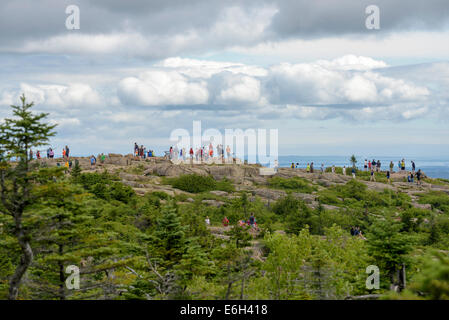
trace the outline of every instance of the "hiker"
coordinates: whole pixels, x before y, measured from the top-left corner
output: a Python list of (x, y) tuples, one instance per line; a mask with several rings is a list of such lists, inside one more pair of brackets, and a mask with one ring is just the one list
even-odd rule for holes
[(401, 169), (401, 161), (398, 161), (398, 171), (402, 170)]
[(38, 150), (36, 153), (36, 155), (37, 159), (41, 159), (40, 151)]
[(412, 165), (412, 172), (415, 173), (415, 165), (414, 161), (411, 161)]
[(333, 165), (331, 170), (333, 174), (334, 172), (335, 174), (335, 165)]
[(134, 147), (134, 155), (137, 155), (138, 147), (137, 142), (135, 142)]
[(370, 162), (372, 161), (368, 162), (368, 167), (369, 171), (371, 171), (372, 163)]
[(310, 169), (311, 173), (315, 172), (314, 171), (314, 164), (315, 163), (311, 162)]
[(324, 173), (324, 165), (322, 162), (321, 167), (321, 173)]
[(50, 158), (50, 152), (51, 148), (48, 148), (47, 151), (47, 159)]
[(404, 171), (405, 171), (405, 163), (404, 159), (402, 159), (401, 164), (401, 170)]
[(69, 164), (67, 160), (64, 165), (66, 172), (69, 168)]
[(370, 177), (370, 181), (374, 181), (375, 183), (374, 169), (372, 169), (371, 172)]
[(91, 164), (91, 168), (93, 168), (96, 164), (96, 159), (94, 155), (92, 155), (90, 159)]
[(355, 234), (355, 230), (354, 226), (351, 226), (350, 232), (351, 236), (354, 236)]
[(101, 163), (104, 163), (105, 161), (105, 156), (102, 152), (100, 159)]
[(66, 155), (66, 150), (67, 149), (63, 148), (62, 153), (62, 158), (65, 159)]
[(33, 160), (33, 152), (30, 148), (29, 155), (29, 159), (32, 160)]
[(407, 176), (407, 182), (410, 183), (411, 182), (411, 178), (409, 173)]
[(411, 183), (414, 183), (414, 173), (410, 172), (410, 179)]
[(367, 159), (365, 159), (364, 167), (364, 171), (367, 171), (368, 166), (367, 163)]
[(393, 161), (390, 161), (390, 166), (389, 164), (390, 170), (390, 171), (392, 174), (394, 167)]
[(306, 172), (309, 173), (310, 171), (310, 164), (308, 163), (306, 168)]
[(377, 162), (377, 164), (376, 171), (379, 172), (381, 168), (381, 163), (379, 159)]
[(228, 144), (226, 148), (227, 158), (230, 159), (231, 155), (231, 150), (229, 145)]
[(387, 181), (390, 185), (391, 184), (390, 175), (390, 171), (387, 171), (386, 173)]
[(371, 165), (371, 169), (374, 170), (374, 169), (377, 165), (377, 161), (376, 163), (375, 159), (373, 159)]
[(356, 172), (355, 167), (352, 167), (352, 171), (351, 169), (353, 179), (357, 178), (356, 177)]
[(291, 168), (295, 168), (295, 165), (292, 161), (291, 166)]
[(68, 146), (66, 144), (65, 149), (65, 154), (67, 158), (69, 158), (69, 154), (70, 150)]
[(210, 226), (210, 220), (208, 216), (207, 216), (205, 220), (206, 225), (209, 226)]
[(416, 174), (417, 180), (417, 184), (420, 185), (421, 185), (421, 177), (422, 173), (420, 168)]
[(249, 219), (249, 225), (254, 228), (255, 227), (256, 219), (253, 213), (251, 213), (251, 215)]
[(225, 216), (222, 221), (223, 226), (226, 227), (229, 225), (229, 221), (227, 217)]
[(342, 168), (343, 174), (344, 175), (346, 176), (346, 168), (345, 166)]
[(366, 240), (366, 239), (363, 235), (361, 229), (360, 231), (360, 227), (357, 227), (357, 236), (358, 236), (364, 240)]
[(49, 155), (52, 160), (54, 157), (54, 152), (51, 147), (50, 150)]

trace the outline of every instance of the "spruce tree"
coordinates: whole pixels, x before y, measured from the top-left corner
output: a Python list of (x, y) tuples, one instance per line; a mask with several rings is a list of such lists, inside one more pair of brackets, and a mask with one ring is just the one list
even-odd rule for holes
[[(23, 226), (23, 216), (26, 209), (35, 199), (31, 191), (33, 184), (36, 180), (36, 176), (31, 173), (37, 169), (30, 162), (28, 155), (29, 151), (33, 148), (44, 145), (48, 142), (49, 138), (55, 134), (53, 130), (56, 125), (50, 125), (44, 122), (48, 114), (44, 113), (34, 114), (30, 111), (34, 103), (27, 103), (24, 94), (20, 98), (22, 105), (17, 106), (11, 105), (14, 118), (5, 118), (3, 123), (0, 126), (0, 137), (1, 153), (0, 176), (1, 212), (11, 217), (14, 224), (14, 235), (20, 245), (22, 256), (9, 283), (9, 299), (17, 299), (21, 282), (23, 277), (33, 260), (33, 253), (30, 243), (30, 239), (29, 230)], [(16, 160), (15, 163), (10, 163), (12, 159)]]

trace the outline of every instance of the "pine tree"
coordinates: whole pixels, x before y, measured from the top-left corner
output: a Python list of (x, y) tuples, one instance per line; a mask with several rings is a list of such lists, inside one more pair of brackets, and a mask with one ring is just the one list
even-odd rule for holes
[[(56, 125), (49, 125), (43, 121), (49, 114), (43, 113), (35, 115), (30, 110), (34, 103), (26, 103), (26, 99), (23, 94), (21, 97), (22, 106), (17, 106), (11, 105), (15, 118), (5, 118), (4, 123), (0, 125), (0, 137), (1, 153), (0, 176), (1, 212), (12, 217), (14, 224), (14, 234), (20, 246), (22, 252), (22, 256), (10, 280), (9, 287), (9, 299), (17, 299), (21, 282), (23, 277), (33, 260), (33, 253), (30, 243), (29, 230), (23, 226), (23, 216), (26, 209), (34, 200), (34, 196), (31, 192), (32, 186), (36, 179), (36, 175), (30, 174), (37, 169), (31, 165), (28, 157), (28, 153), (32, 148), (44, 145), (48, 142), (49, 138), (55, 134), (53, 130)], [(12, 159), (17, 159), (16, 163), (12, 164), (8, 161)]]
[(81, 167), (80, 167), (78, 159), (77, 160), (76, 158), (74, 167), (71, 172), (71, 176), (75, 179), (76, 179), (80, 176), (81, 172)]
[(411, 238), (401, 233), (402, 224), (389, 220), (378, 220), (373, 225), (368, 236), (368, 251), (378, 267), (385, 272), (389, 276), (391, 287), (399, 286), (401, 289), (401, 284), (399, 280), (398, 273), (402, 266), (402, 265), (407, 263), (407, 255), (411, 250)]
[(177, 209), (173, 203), (170, 203), (162, 208), (162, 217), (157, 222), (157, 226), (153, 236), (152, 235), (153, 242), (156, 252), (154, 252), (155, 258), (159, 259), (162, 265), (168, 268), (179, 262), (185, 252), (186, 247), (185, 228), (182, 226), (180, 217), (178, 216)]
[(353, 167), (355, 168), (357, 161), (357, 160), (354, 154), (353, 154), (350, 159), (350, 161)]

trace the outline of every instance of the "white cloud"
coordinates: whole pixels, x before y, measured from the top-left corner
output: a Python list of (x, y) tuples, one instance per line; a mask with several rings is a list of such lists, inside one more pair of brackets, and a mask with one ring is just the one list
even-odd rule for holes
[(118, 94), (121, 100), (125, 104), (132, 104), (148, 106), (171, 105), (194, 105), (207, 103), (209, 96), (205, 81), (193, 81), (176, 71), (171, 71), (153, 70), (142, 73), (137, 77), (128, 77), (120, 81), (118, 85)]
[(217, 101), (220, 103), (256, 103), (260, 100), (261, 88), (260, 81), (252, 77), (246, 76), (232, 76), (230, 77), (226, 77), (225, 81), (226, 85), (219, 93)]
[(26, 83), (21, 83), (19, 88), (15, 90), (3, 92), (2, 98), (0, 104), (5, 105), (9, 105), (18, 102), (20, 95), (25, 94), (28, 101), (32, 101), (37, 105), (47, 105), (61, 107), (67, 107), (74, 106), (82, 108), (83, 107), (98, 106), (103, 104), (103, 100), (97, 91), (86, 84), (76, 83), (67, 86), (65, 85), (56, 85), (50, 84), (33, 85)]

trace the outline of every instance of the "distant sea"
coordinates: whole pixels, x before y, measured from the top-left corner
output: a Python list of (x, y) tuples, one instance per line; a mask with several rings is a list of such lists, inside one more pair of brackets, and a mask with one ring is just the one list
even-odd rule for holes
[[(347, 156), (279, 156), (279, 167), (290, 167), (292, 163), (299, 163), (299, 168), (306, 168), (307, 164), (313, 162), (315, 170), (319, 170), (319, 169), (323, 163), (325, 167), (331, 167), (332, 165), (339, 166), (352, 166)], [(415, 157), (417, 158), (404, 158), (406, 163), (406, 170), (411, 170), (411, 161), (413, 160), (416, 166), (416, 170), (420, 169), (428, 176), (434, 178), (442, 178), (449, 179), (449, 159), (436, 159)], [(382, 161), (381, 162), (381, 168), (386, 171), (389, 167), (390, 161), (393, 161), (395, 172), (398, 168), (398, 161), (403, 158), (398, 157), (381, 157), (373, 159)], [(365, 158), (356, 157), (358, 161), (356, 165), (359, 169), (363, 169)], [(369, 160), (373, 160), (371, 157)]]

